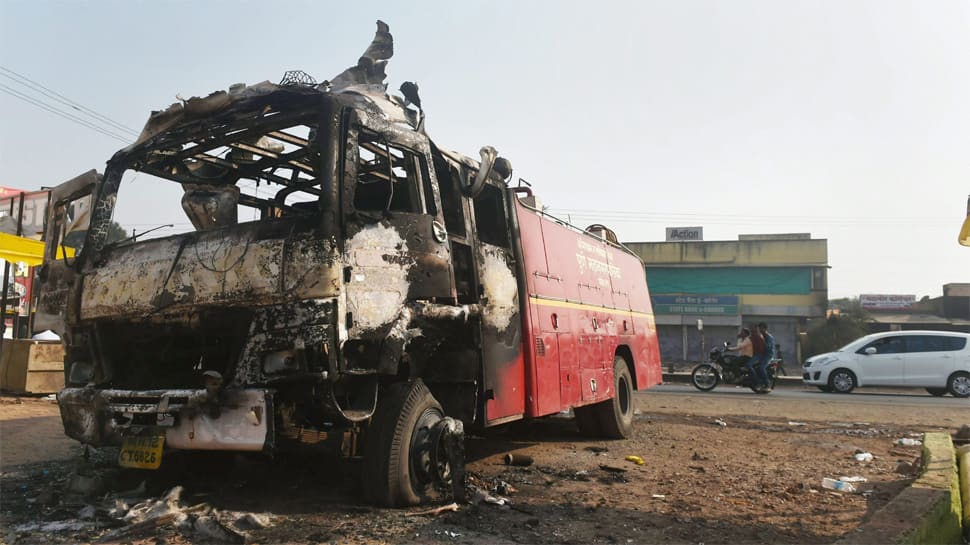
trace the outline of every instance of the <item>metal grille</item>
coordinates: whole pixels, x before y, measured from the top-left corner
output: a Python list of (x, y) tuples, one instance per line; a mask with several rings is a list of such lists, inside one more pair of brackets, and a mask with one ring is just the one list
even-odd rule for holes
[(301, 70), (293, 70), (291, 71), (286, 71), (280, 83), (281, 86), (295, 85), (308, 86), (313, 86), (317, 85), (317, 81), (312, 76)]
[(535, 346), (536, 352), (538, 356), (545, 356), (545, 346), (543, 338), (539, 337), (535, 337)]

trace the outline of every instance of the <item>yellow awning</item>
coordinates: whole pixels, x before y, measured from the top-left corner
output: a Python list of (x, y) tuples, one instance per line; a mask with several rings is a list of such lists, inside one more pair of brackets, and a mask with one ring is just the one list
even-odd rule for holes
[[(45, 245), (43, 242), (4, 233), (0, 233), (0, 259), (13, 262), (23, 262), (30, 266), (40, 265), (43, 261), (43, 257)], [(68, 255), (73, 255), (74, 249), (68, 249)]]

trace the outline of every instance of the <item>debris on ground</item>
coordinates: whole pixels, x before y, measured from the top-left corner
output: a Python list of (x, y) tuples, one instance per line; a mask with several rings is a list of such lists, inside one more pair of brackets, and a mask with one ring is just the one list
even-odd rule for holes
[(908, 475), (918, 472), (918, 463), (913, 463), (905, 461), (899, 461), (894, 470), (897, 474)]
[(485, 503), (501, 506), (509, 505), (512, 502), (507, 498), (492, 494), (475, 485), (468, 485), (471, 489), (470, 500), (473, 505), (476, 505), (484, 502)]
[(895, 441), (895, 444), (901, 446), (918, 446), (922, 445), (922, 441), (917, 439), (907, 437), (905, 438), (901, 438)]
[(500, 480), (493, 489), (494, 492), (501, 495), (511, 495), (519, 491), (512, 485), (504, 481)]
[(788, 425), (791, 426), (796, 427), (807, 426), (808, 424), (804, 422), (792, 421), (788, 421)]
[(823, 478), (821, 484), (823, 488), (847, 493), (852, 493), (856, 491), (855, 486), (849, 482), (845, 482), (839, 479)]
[(457, 503), (452, 502), (452, 503), (434, 508), (416, 512), (407, 514), (410, 516), (436, 516), (442, 513), (447, 512), (455, 512), (459, 511), (459, 507)]
[(642, 457), (635, 455), (629, 455), (625, 457), (625, 461), (629, 461), (637, 465), (644, 465), (644, 461)]
[[(922, 424), (918, 413), (892, 414), (893, 423), (832, 425), (838, 414), (816, 413), (806, 427), (790, 427), (791, 416), (812, 412), (805, 404), (791, 400), (764, 408), (764, 414), (744, 416), (752, 405), (738, 403), (739, 410), (720, 411), (725, 402), (698, 409), (697, 400), (645, 395), (637, 400), (648, 411), (634, 422), (634, 433), (627, 441), (606, 443), (581, 436), (570, 419), (552, 418), (496, 438), (468, 437), (469, 480), (484, 492), (474, 504), (423, 516), (407, 511), (364, 506), (354, 463), (345, 464), (346, 471), (324, 471), (317, 457), (280, 452), (274, 459), (232, 457), (233, 470), (218, 457), (189, 457), (185, 468), (174, 454), (159, 471), (116, 470), (117, 449), (91, 449), (91, 461), (82, 460), (80, 448), (73, 448), (71, 459), (32, 456), (30, 465), (3, 466), (0, 478), (0, 543), (57, 545), (97, 542), (110, 532), (124, 529), (127, 536), (114, 541), (136, 545), (237, 542), (244, 533), (245, 543), (459, 543), (658, 543), (832, 543), (847, 535), (912, 482), (920, 465), (918, 448), (893, 445), (911, 432), (943, 429), (933, 424)], [(39, 421), (27, 418), (44, 409), (52, 426), (61, 427), (59, 414), (34, 397), (22, 405), (4, 404), (8, 417), (2, 427), (4, 453), (54, 452), (47, 443), (17, 442), (13, 432), (22, 423), (35, 433)], [(142, 525), (121, 520), (131, 511), (159, 504), (178, 484), (185, 487), (173, 507), (186, 514), (181, 525), (178, 514)], [(75, 473), (90, 478), (100, 475), (106, 486), (104, 493), (84, 498), (65, 489)], [(822, 488), (821, 476), (837, 477), (858, 490), (851, 494)], [(506, 466), (502, 459), (507, 452), (534, 457), (532, 466)], [(932, 421), (965, 422), (963, 408), (934, 414)], [(633, 452), (651, 462), (639, 467), (622, 459)], [(899, 475), (893, 470), (902, 459), (914, 470)], [(869, 452), (874, 460), (860, 464), (851, 456)], [(869, 406), (859, 406), (861, 413), (887, 417)], [(750, 444), (759, 443), (758, 460), (752, 461)], [(712, 420), (731, 418), (726, 429), (712, 424)], [(435, 504), (413, 508), (414, 513), (446, 506)], [(251, 529), (266, 522), (266, 513), (273, 517), (269, 528)], [(91, 514), (93, 505), (94, 520), (81, 520), (79, 513)], [(850, 482), (853, 475), (866, 477), (866, 483)], [(752, 527), (773, 529), (752, 534)], [(948, 424), (951, 434), (960, 425)]]
[(531, 465), (534, 461), (532, 457), (527, 455), (519, 454), (507, 453), (504, 458), (505, 464), (515, 466), (527, 466)]
[(970, 425), (965, 424), (960, 428), (952, 435), (952, 439), (955, 445), (970, 444)]
[(712, 424), (722, 427), (727, 427), (727, 423), (724, 420), (720, 419), (715, 419)]
[(859, 452), (854, 455), (855, 460), (861, 462), (868, 462), (873, 460), (874, 458), (872, 454), (868, 452)]

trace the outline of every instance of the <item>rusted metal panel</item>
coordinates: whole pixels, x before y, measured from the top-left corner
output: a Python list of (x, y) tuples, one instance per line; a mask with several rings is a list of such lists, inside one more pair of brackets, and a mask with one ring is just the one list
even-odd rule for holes
[(332, 244), (304, 235), (294, 240), (274, 238), (259, 240), (256, 228), (229, 232), (207, 232), (145, 242), (112, 250), (106, 264), (93, 269), (86, 277), (80, 311), (82, 320), (144, 316), (162, 311), (175, 312), (213, 304), (247, 305), (252, 306), (309, 298), (335, 297), (339, 292), (339, 260)]
[(525, 380), (525, 360), (517, 278), (512, 267), (512, 257), (508, 250), (483, 243), (479, 245), (476, 259), (483, 295), (483, 311), (481, 327), (484, 375), (484, 387), (486, 394), (486, 418), (488, 422), (506, 421), (524, 415), (526, 403)]
[(66, 434), (85, 443), (97, 446), (120, 444), (124, 434), (149, 426), (162, 428), (165, 432), (167, 445), (171, 447), (207, 450), (229, 450), (260, 451), (272, 442), (272, 404), (267, 391), (256, 389), (230, 389), (221, 394), (217, 406), (219, 412), (212, 412), (207, 402), (207, 390), (151, 390), (147, 391), (99, 390), (88, 388), (67, 388), (57, 395)]
[(261, 451), (265, 448), (272, 428), (272, 406), (267, 400), (266, 392), (254, 389), (227, 391), (227, 399), (221, 405), (218, 415), (214, 416), (203, 411), (192, 411), (192, 403), (197, 397), (190, 398), (188, 407), (183, 411), (184, 415), (175, 426), (165, 430), (166, 443), (168, 447), (180, 449), (205, 450)]

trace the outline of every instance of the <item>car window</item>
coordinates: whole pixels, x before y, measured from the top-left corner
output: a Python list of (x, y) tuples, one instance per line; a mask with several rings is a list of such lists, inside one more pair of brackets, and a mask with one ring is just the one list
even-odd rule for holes
[(906, 338), (907, 348), (907, 352), (937, 352), (947, 350), (946, 343), (946, 337), (931, 335), (918, 335), (914, 336), (910, 336)]
[(872, 347), (876, 348), (876, 354), (887, 354), (906, 353), (906, 348), (904, 338), (897, 336), (877, 339), (871, 342), (859, 349), (858, 353), (865, 353), (866, 349)]
[(915, 335), (906, 337), (906, 346), (908, 352), (935, 352), (954, 351), (963, 349), (966, 345), (966, 338), (937, 335)]
[(963, 337), (942, 337), (945, 346), (944, 350), (949, 351), (954, 351), (963, 350), (967, 345), (967, 338)]

